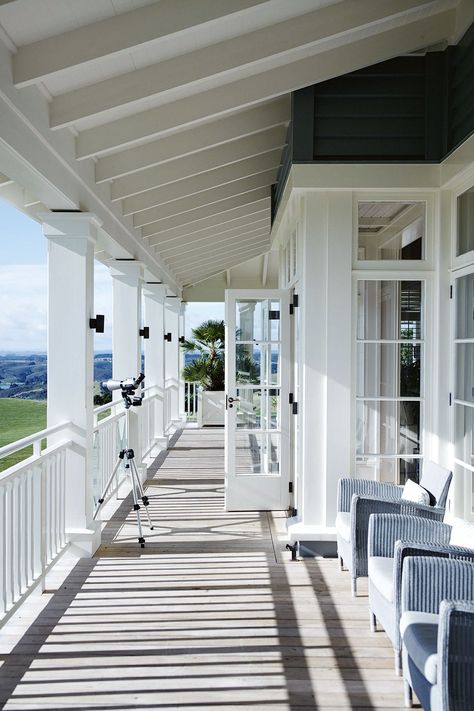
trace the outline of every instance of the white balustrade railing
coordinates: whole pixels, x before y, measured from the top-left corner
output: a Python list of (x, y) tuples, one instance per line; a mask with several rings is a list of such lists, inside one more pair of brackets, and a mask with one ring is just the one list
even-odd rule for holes
[(187, 421), (194, 421), (197, 419), (198, 405), (198, 399), (199, 385), (197, 382), (185, 381), (184, 384), (185, 412)]
[[(126, 433), (126, 416), (122, 401), (117, 401), (94, 409), (93, 456), (92, 496), (95, 504), (103, 491), (116, 463), (119, 453), (124, 446)], [(116, 492), (126, 477), (126, 473), (123, 467), (119, 467), (115, 479), (109, 490), (108, 498)], [(109, 413), (105, 418), (99, 421), (99, 415)]]
[[(15, 610), (18, 603), (41, 582), (52, 565), (67, 546), (65, 524), (66, 458), (71, 441), (67, 439), (68, 422), (36, 433), (6, 446), (0, 449), (0, 459), (33, 444), (33, 455), (0, 474), (0, 509), (1, 513), (0, 530), (0, 616), (5, 620)], [(53, 435), (56, 443), (41, 451), (41, 441)]]

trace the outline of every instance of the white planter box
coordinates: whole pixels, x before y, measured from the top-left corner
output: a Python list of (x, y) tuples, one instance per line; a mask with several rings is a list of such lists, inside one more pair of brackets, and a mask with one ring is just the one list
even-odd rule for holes
[(208, 426), (224, 425), (225, 405), (225, 395), (224, 391), (199, 391), (198, 396), (198, 413), (197, 422), (199, 427)]

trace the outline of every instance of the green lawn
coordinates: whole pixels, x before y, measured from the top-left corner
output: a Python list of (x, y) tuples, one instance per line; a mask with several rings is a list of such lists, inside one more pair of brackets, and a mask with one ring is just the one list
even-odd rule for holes
[[(0, 398), (0, 447), (46, 428), (46, 401), (37, 401), (23, 400), (15, 398)], [(0, 471), (2, 471), (32, 454), (32, 446), (31, 446), (0, 460)]]

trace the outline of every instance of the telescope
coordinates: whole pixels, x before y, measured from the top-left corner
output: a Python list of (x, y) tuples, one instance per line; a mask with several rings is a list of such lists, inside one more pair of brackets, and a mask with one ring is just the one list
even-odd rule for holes
[(109, 392), (117, 390), (121, 390), (121, 394), (124, 401), (125, 408), (128, 409), (132, 406), (141, 406), (143, 397), (143, 395), (135, 395), (135, 392), (140, 385), (144, 381), (145, 377), (144, 373), (140, 373), (136, 378), (132, 377), (124, 380), (118, 380), (110, 379), (101, 383), (101, 387)]

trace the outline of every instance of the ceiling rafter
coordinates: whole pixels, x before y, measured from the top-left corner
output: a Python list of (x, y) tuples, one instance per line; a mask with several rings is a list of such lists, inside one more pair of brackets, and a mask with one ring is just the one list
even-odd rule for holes
[[(216, 242), (212, 245), (212, 252), (213, 256), (223, 253), (230, 253), (232, 249), (244, 246), (249, 246), (253, 244), (258, 244), (269, 241), (269, 235), (268, 231), (258, 231), (257, 233), (241, 237), (237, 240), (234, 238), (229, 246), (229, 240)], [(188, 264), (198, 264), (201, 260), (206, 258), (203, 254), (202, 246), (198, 248), (183, 250), (181, 254), (173, 257), (166, 257), (165, 261), (169, 264), (172, 269), (178, 268)], [(194, 254), (197, 250), (198, 254)]]
[(269, 215), (269, 211), (271, 203), (270, 197), (266, 197), (249, 205), (245, 205), (227, 210), (221, 213), (197, 220), (188, 224), (166, 229), (158, 227), (156, 223), (142, 227), (142, 238), (154, 238), (149, 240), (150, 246), (154, 246), (157, 242), (161, 242), (172, 240), (179, 236), (187, 234), (212, 227), (217, 225), (222, 226), (237, 218), (247, 218), (251, 217), (255, 214), (263, 215)]
[(178, 244), (173, 243), (173, 246), (163, 249), (159, 249), (159, 253), (165, 260), (177, 255), (181, 254), (185, 251), (198, 251), (209, 246), (226, 242), (231, 242), (239, 238), (262, 233), (270, 234), (270, 225), (268, 220), (262, 220), (252, 224), (247, 228), (243, 228), (226, 232), (216, 236), (214, 235), (203, 237), (196, 239), (192, 237), (185, 238)]
[(182, 214), (210, 205), (216, 205), (216, 211), (218, 211), (218, 204), (224, 200), (248, 193), (259, 188), (269, 187), (275, 182), (277, 174), (277, 168), (260, 173), (224, 184), (218, 187), (209, 190), (203, 191), (191, 196), (186, 196), (133, 214), (138, 218), (142, 217), (147, 220), (151, 217), (154, 222), (155, 221)]
[(212, 121), (196, 127), (128, 149), (98, 159), (95, 169), (95, 176), (98, 183), (113, 179), (181, 157), (187, 156), (224, 143), (269, 130), (278, 126), (287, 126), (290, 116), (290, 105), (289, 98), (285, 96), (263, 105)]
[(117, 56), (134, 48), (143, 46), (169, 36), (171, 40), (185, 32), (195, 33), (197, 26), (224, 18), (228, 21), (230, 15), (262, 4), (266, 0), (221, 0), (217, 3), (213, 0), (201, 0), (197, 3), (190, 3), (185, 0), (160, 0), (160, 2), (121, 14), (20, 47), (13, 61), (13, 75), (16, 86), (21, 87), (44, 79), (48, 76), (108, 56)]
[[(281, 156), (281, 147), (258, 155), (245, 156), (247, 150), (240, 144), (247, 139), (241, 141), (233, 142), (222, 147), (222, 153), (216, 148), (205, 150), (198, 161), (192, 156), (178, 159), (163, 166), (145, 170), (126, 177), (117, 179), (112, 186), (111, 196), (113, 201), (121, 200), (128, 197), (136, 196), (147, 191), (200, 175), (212, 170), (219, 169), (229, 166), (227, 171), (221, 170), (221, 176), (224, 182), (229, 182), (235, 177), (247, 177), (253, 174), (276, 167), (280, 164)], [(210, 181), (215, 180), (216, 174), (206, 177)]]
[(263, 187), (248, 192), (244, 194), (235, 196), (222, 200), (217, 203), (194, 209), (189, 211), (175, 216), (160, 218), (160, 213), (157, 208), (153, 208), (149, 211), (137, 213), (133, 216), (133, 223), (135, 227), (139, 227), (154, 223), (158, 228), (163, 230), (191, 223), (200, 219), (207, 218), (230, 210), (234, 208), (248, 205), (249, 203), (261, 201), (261, 199), (270, 198), (270, 187)]
[[(195, 173), (190, 176), (156, 187), (151, 188), (122, 199), (122, 210), (125, 215), (159, 205), (164, 204), (183, 197), (188, 197), (207, 190), (278, 167), (281, 159), (281, 148), (268, 151), (266, 155), (263, 150), (261, 155), (242, 159), (223, 166), (218, 166), (208, 171)], [(157, 179), (166, 180), (173, 176), (172, 172), (168, 173), (164, 165)], [(192, 170), (189, 162), (187, 167), (183, 165), (179, 166), (181, 170)], [(194, 170), (199, 170), (199, 158), (196, 158), (196, 166)], [(129, 186), (128, 190), (137, 188), (140, 183)], [(116, 189), (127, 190), (123, 185)], [(145, 187), (143, 180), (140, 186)]]

